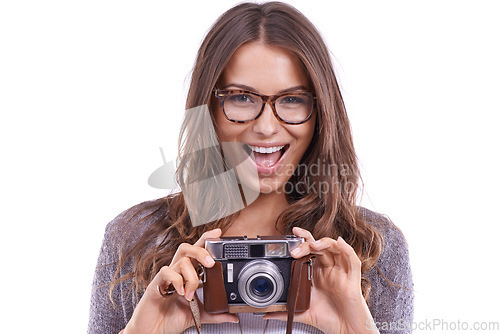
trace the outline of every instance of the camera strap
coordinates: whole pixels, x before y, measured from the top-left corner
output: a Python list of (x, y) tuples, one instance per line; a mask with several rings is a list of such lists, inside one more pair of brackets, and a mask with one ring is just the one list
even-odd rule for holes
[(201, 315), (198, 302), (198, 298), (196, 292), (195, 293), (192, 300), (188, 302), (190, 303), (189, 304), (191, 311), (195, 324), (198, 334), (202, 333), (201, 332)]
[[(307, 255), (292, 262), (291, 278), (287, 298), (287, 314), (288, 312), (286, 334), (291, 334), (292, 331), (294, 315), (297, 303), (297, 297), (299, 293), (301, 280), (303, 280), (302, 275), (309, 275), (308, 279), (303, 281), (310, 285), (308, 286), (304, 286), (305, 289), (310, 289), (312, 270), (311, 268), (314, 257), (313, 255)], [(194, 297), (189, 303), (189, 304), (198, 334), (201, 334), (201, 316), (197, 294), (195, 293)], [(305, 265), (309, 267), (304, 267)]]
[[(308, 273), (313, 273), (307, 266), (304, 270), (304, 265), (311, 266), (314, 256), (312, 255), (307, 255), (292, 262), (291, 282), (290, 283), (287, 299), (287, 311), (288, 313), (286, 334), (291, 334), (292, 332), (293, 323), (294, 315), (297, 303), (297, 298), (301, 281), (301, 275)], [(309, 279), (305, 282), (310, 282), (307, 284), (311, 284), (311, 280)], [(305, 287), (310, 289), (310, 287)]]

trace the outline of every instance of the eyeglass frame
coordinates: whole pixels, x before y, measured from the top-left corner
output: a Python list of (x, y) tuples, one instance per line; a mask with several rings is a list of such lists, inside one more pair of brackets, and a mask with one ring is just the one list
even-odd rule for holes
[[(266, 95), (246, 90), (221, 90), (214, 88), (213, 90), (214, 94), (219, 100), (220, 105), (226, 118), (230, 121), (236, 123), (246, 123), (258, 119), (262, 114), (265, 108), (265, 105), (269, 102), (274, 115), (281, 123), (292, 125), (297, 125), (302, 124), (308, 121), (311, 117), (313, 113), (315, 106), (316, 97), (313, 93), (305, 91), (289, 92), (273, 95)], [(241, 93), (254, 95), (259, 97), (262, 101), (262, 105), (261, 109), (257, 115), (252, 119), (242, 121), (231, 119), (226, 113), (224, 107), (224, 98), (230, 93)], [(275, 104), (276, 100), (281, 97), (294, 94), (307, 95), (312, 99), (311, 108), (309, 114), (305, 120), (298, 122), (289, 122), (282, 119), (277, 113)]]

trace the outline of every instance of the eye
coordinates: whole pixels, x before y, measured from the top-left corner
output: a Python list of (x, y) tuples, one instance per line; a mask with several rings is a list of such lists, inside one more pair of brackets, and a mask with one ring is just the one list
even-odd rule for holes
[(279, 101), (280, 104), (306, 104), (308, 103), (307, 99), (308, 100), (306, 96), (294, 95), (289, 95), (281, 98)]
[(252, 103), (254, 102), (254, 98), (251, 95), (247, 94), (233, 94), (228, 97), (228, 101), (232, 103), (243, 104)]

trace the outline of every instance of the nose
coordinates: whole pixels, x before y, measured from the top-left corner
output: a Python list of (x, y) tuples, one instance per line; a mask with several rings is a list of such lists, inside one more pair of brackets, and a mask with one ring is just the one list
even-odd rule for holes
[(261, 134), (265, 136), (270, 136), (277, 133), (279, 129), (280, 123), (274, 115), (271, 105), (268, 103), (266, 103), (263, 111), (260, 117), (254, 120), (253, 129), (255, 132)]

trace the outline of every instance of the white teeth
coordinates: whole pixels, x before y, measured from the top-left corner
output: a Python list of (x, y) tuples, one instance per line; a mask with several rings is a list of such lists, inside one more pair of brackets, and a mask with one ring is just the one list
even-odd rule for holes
[(250, 146), (253, 151), (259, 153), (272, 153), (280, 150), (284, 148), (284, 144), (283, 146), (270, 147), (266, 147)]

